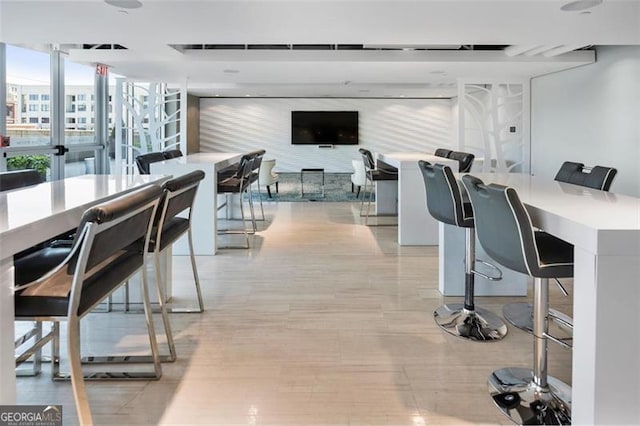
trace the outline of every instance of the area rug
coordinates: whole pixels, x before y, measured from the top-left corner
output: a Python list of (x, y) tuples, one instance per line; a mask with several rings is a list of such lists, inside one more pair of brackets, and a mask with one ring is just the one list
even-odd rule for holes
[[(356, 198), (357, 188), (351, 193), (351, 174), (347, 173), (324, 173), (324, 196), (322, 196), (321, 175), (316, 173), (304, 175), (304, 196), (302, 196), (302, 187), (300, 177), (300, 173), (279, 173), (278, 184), (279, 190), (277, 194), (275, 190), (275, 185), (271, 186), (272, 198), (269, 198), (265, 187), (261, 185), (261, 197), (263, 201), (275, 201), (298, 202), (302, 201), (333, 202), (347, 202), (360, 201), (365, 193), (361, 192), (360, 197)], [(254, 185), (253, 192), (254, 200), (259, 200), (258, 195)]]

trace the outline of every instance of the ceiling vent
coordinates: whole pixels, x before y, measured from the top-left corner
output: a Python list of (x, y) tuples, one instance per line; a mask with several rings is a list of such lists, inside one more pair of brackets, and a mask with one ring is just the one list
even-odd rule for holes
[(377, 50), (412, 50), (425, 51), (436, 50), (440, 51), (444, 50), (455, 51), (461, 50), (466, 51), (482, 50), (493, 51), (501, 51), (508, 45), (428, 45), (408, 44), (404, 45), (360, 44), (172, 44), (171, 47), (181, 52), (203, 50), (287, 50), (310, 51), (359, 50), (364, 50), (368, 51)]
[(127, 48), (119, 44), (83, 44), (82, 47), (83, 50), (127, 50)]

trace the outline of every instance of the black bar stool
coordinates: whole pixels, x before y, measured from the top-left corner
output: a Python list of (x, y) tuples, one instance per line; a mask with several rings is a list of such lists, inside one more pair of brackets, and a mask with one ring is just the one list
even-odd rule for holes
[(446, 304), (435, 310), (434, 315), (436, 323), (445, 331), (458, 337), (476, 341), (493, 341), (502, 339), (507, 333), (507, 326), (497, 315), (485, 309), (476, 307), (474, 301), (474, 274), (478, 274), (492, 280), (500, 279), (500, 277), (489, 277), (474, 271), (475, 260), (475, 243), (474, 220), (471, 204), (463, 201), (459, 185), (450, 167), (440, 164), (432, 165), (425, 161), (419, 161), (419, 167), (424, 178), (427, 200), (427, 206), (431, 215), (438, 221), (465, 229), (465, 297), (464, 304)]
[(488, 379), (489, 391), (498, 408), (518, 424), (571, 424), (571, 387), (547, 374), (547, 344), (549, 339), (557, 341), (555, 337), (548, 335), (548, 278), (573, 277), (573, 246), (565, 241), (533, 228), (529, 215), (514, 189), (495, 184), (485, 185), (480, 179), (466, 174), (462, 179), (473, 205), (478, 239), (486, 252), (501, 265), (530, 276), (534, 278), (533, 333), (534, 338), (533, 369), (517, 368), (505, 368), (494, 371)]
[[(608, 191), (617, 173), (616, 169), (611, 167), (599, 166), (588, 167), (581, 163), (565, 161), (554, 178), (555, 181), (562, 182), (604, 191)], [(517, 302), (504, 305), (502, 311), (504, 318), (510, 323), (516, 327), (529, 333), (533, 333), (533, 308), (532, 304), (523, 302)], [(549, 309), (550, 318), (565, 331), (571, 332), (573, 325), (573, 321), (571, 317), (555, 309)], [(564, 295), (568, 296), (567, 292), (559, 281), (555, 280)]]

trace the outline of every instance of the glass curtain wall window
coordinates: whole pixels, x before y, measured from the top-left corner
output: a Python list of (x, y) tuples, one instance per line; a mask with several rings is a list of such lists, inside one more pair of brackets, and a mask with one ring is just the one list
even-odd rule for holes
[[(12, 170), (29, 168), (38, 170), (44, 179), (49, 180), (96, 172), (94, 159), (103, 148), (97, 144), (95, 134), (95, 69), (91, 66), (78, 64), (69, 60), (62, 51), (38, 51), (10, 45), (4, 45), (6, 59), (0, 66), (5, 68), (6, 79), (0, 83), (5, 85), (6, 101), (5, 135), (9, 138), (0, 149), (4, 153), (0, 157), (0, 170)], [(62, 118), (55, 122), (56, 112)]]
[(6, 71), (6, 82), (0, 82), (6, 86), (6, 131), (4, 136), (8, 138), (0, 149), (6, 150), (7, 157), (2, 156), (0, 170), (36, 169), (44, 179), (50, 180), (53, 176), (51, 170), (53, 151), (51, 147), (50, 120), (49, 108), (51, 85), (51, 75), (50, 54), (14, 46), (5, 45), (6, 59), (4, 66)]

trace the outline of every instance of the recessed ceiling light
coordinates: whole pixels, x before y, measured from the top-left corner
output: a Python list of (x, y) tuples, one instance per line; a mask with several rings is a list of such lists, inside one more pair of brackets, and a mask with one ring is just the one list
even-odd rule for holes
[(215, 94), (215, 97), (219, 97), (221, 95), (219, 94)]
[(248, 94), (245, 94), (246, 97), (250, 97), (252, 95)]
[(142, 3), (138, 0), (105, 0), (103, 1), (109, 5), (119, 8), (126, 9), (136, 9), (142, 7)]
[(564, 4), (561, 8), (561, 10), (566, 11), (580, 11), (588, 9), (602, 4), (602, 0), (577, 0)]
[(121, 9), (117, 11), (119, 12), (119, 13), (128, 15), (129, 12), (127, 10)]

